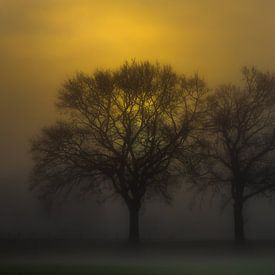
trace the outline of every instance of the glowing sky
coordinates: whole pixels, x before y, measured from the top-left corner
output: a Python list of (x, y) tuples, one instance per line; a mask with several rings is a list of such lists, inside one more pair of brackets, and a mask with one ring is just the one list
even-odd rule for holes
[(56, 92), (62, 81), (77, 71), (91, 72), (98, 67), (114, 67), (129, 59), (149, 59), (171, 64), (179, 71), (186, 73), (199, 72), (212, 85), (236, 80), (241, 66), (254, 64), (263, 69), (275, 70), (275, 2), (271, 0), (222, 0), (116, 0), (97, 0), (0, 0), (0, 83), (1, 161), (0, 166), (3, 171), (10, 172), (27, 160), (26, 154), (27, 140), (43, 125), (50, 122), (54, 115), (53, 104)]
[[(63, 80), (77, 71), (91, 72), (96, 68), (116, 67), (126, 60), (134, 58), (141, 59), (157, 60), (163, 63), (169, 63), (177, 70), (184, 73), (199, 72), (211, 86), (229, 81), (235, 81), (239, 76), (239, 70), (244, 65), (255, 65), (262, 69), (275, 71), (275, 0), (269, 0), (99, 0), (0, 0), (0, 170), (0, 178), (16, 177), (21, 181), (29, 173), (30, 157), (27, 153), (29, 140), (41, 127), (50, 123), (55, 118), (54, 103), (56, 92)], [(0, 185), (5, 185), (7, 181), (2, 180)]]

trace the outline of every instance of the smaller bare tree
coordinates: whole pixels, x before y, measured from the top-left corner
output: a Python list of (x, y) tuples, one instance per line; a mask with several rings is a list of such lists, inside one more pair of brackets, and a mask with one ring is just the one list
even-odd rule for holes
[(205, 128), (202, 134), (203, 137), (200, 142), (200, 173), (198, 170), (194, 171), (195, 180), (202, 189), (212, 187), (215, 192), (221, 192), (227, 196), (226, 202), (233, 201), (235, 232), (235, 241), (240, 242), (245, 241), (243, 210), (245, 202), (251, 198), (260, 195), (267, 195), (274, 190), (275, 176), (275, 115), (274, 111), (275, 81), (274, 75), (267, 73), (263, 73), (253, 68), (244, 68), (242, 73), (243, 79), (243, 86), (239, 87), (231, 85), (226, 85), (218, 88), (214, 94), (208, 97), (206, 104), (207, 106), (207, 114), (204, 120)]

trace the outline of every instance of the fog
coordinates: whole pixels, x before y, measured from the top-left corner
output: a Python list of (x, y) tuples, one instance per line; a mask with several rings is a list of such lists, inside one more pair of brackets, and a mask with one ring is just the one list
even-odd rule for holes
[[(236, 1), (217, 1), (213, 0), (201, 1), (156, 1), (86, 1), (0, 0), (0, 168), (0, 238), (56, 237), (61, 238), (127, 239), (128, 222), (128, 214), (124, 204), (118, 199), (98, 204), (96, 195), (85, 201), (74, 199), (56, 206), (50, 211), (29, 190), (28, 178), (32, 164), (29, 152), (30, 140), (39, 133), (41, 128), (52, 123), (57, 115), (54, 105), (56, 94), (64, 80), (78, 71), (92, 72), (97, 68), (115, 68), (126, 60), (134, 58), (140, 60), (147, 59), (171, 64), (178, 72), (189, 74), (198, 72), (212, 88), (224, 82), (239, 82), (241, 66), (255, 64), (259, 69), (275, 71), (275, 18), (273, 14), (275, 7), (274, 1)], [(232, 209), (230, 205), (221, 213), (221, 201), (219, 197), (209, 200), (210, 194), (206, 194), (205, 202), (200, 205), (199, 199), (194, 203), (192, 192), (187, 192), (184, 185), (176, 195), (171, 205), (167, 205), (158, 198), (146, 203), (141, 216), (141, 237), (145, 239), (189, 240), (198, 239), (233, 239)], [(275, 204), (267, 199), (255, 199), (248, 203), (245, 210), (247, 239), (275, 239)]]
[[(84, 200), (74, 195), (71, 199), (55, 204), (52, 208), (38, 199), (28, 189), (28, 183), (25, 179), (21, 180), (16, 179), (1, 179), (0, 211), (1, 223), (0, 234), (1, 238), (21, 239), (28, 238), (44, 238), (81, 239), (121, 241), (126, 240), (128, 235), (128, 212), (123, 202), (118, 198), (100, 202), (97, 196), (93, 196)], [(177, 193), (172, 203), (168, 205), (159, 198), (146, 202), (141, 212), (140, 230), (142, 239), (146, 240), (161, 241), (225, 240), (233, 240), (233, 213), (230, 205), (221, 211), (222, 202), (218, 196), (214, 197), (204, 194), (204, 201), (194, 200), (192, 191), (187, 191), (182, 188)], [(246, 222), (245, 226), (248, 239), (258, 239), (262, 240), (274, 238), (275, 223), (273, 218), (274, 204), (270, 199), (250, 201), (245, 209)]]

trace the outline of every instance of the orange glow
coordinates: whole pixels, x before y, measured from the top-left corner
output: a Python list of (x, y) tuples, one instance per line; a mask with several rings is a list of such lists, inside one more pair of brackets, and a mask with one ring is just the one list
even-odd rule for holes
[[(98, 1), (94, 0), (0, 0), (0, 118), (5, 134), (1, 136), (4, 155), (10, 154), (7, 149), (10, 143), (20, 144), (25, 152), (26, 140), (43, 125), (53, 119), (54, 115), (53, 105), (56, 93), (63, 80), (77, 71), (91, 72), (97, 68), (115, 68), (126, 60), (137, 59), (147, 59), (171, 64), (178, 71), (189, 74), (199, 72), (211, 86), (229, 81), (234, 81), (238, 78), (240, 67), (253, 64), (261, 69), (274, 71), (275, 65), (275, 18), (273, 14), (275, 9), (275, 2), (271, 0), (262, 1), (258, 0), (229, 1), (211, 0), (198, 1), (184, 0), (119, 0), (115, 1), (107, 0)], [(3, 166), (15, 166), (5, 159)]]

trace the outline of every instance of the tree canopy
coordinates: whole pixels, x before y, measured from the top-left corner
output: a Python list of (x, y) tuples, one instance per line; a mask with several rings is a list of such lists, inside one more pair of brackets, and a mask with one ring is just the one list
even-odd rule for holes
[(130, 215), (130, 240), (137, 241), (139, 237), (138, 232), (138, 213), (144, 199), (154, 194), (161, 194), (164, 198), (169, 199), (168, 189), (170, 176), (174, 174), (184, 162), (177, 161), (179, 152), (182, 158), (189, 155), (193, 144), (192, 135), (196, 129), (201, 113), (200, 107), (207, 90), (205, 83), (197, 76), (188, 78), (174, 72), (170, 66), (133, 61), (125, 64), (116, 70), (99, 70), (91, 75), (80, 73), (67, 80), (58, 93), (57, 107), (62, 112), (63, 118), (54, 125), (43, 129), (41, 134), (32, 141), (32, 150), (34, 165), (32, 176), (33, 186), (37, 188), (42, 196), (52, 196), (59, 192), (68, 193), (76, 186), (81, 187), (84, 192), (103, 192), (107, 188), (122, 198), (128, 207)]
[(275, 168), (275, 118), (274, 114), (275, 106), (274, 102), (275, 86), (275, 76), (269, 73), (263, 73), (253, 68), (244, 68), (242, 73), (243, 79), (243, 85), (239, 87), (234, 85), (224, 85), (218, 88), (206, 101), (207, 111), (204, 121), (205, 128), (202, 134), (201, 147), (201, 170), (194, 173), (196, 181), (200, 181), (198, 186), (207, 187), (212, 187), (215, 192), (221, 192), (227, 196), (228, 201), (232, 200), (234, 207), (235, 229), (235, 236), (236, 240), (240, 241), (244, 240), (243, 215), (243, 204), (252, 197), (259, 195), (267, 195), (274, 190)]

